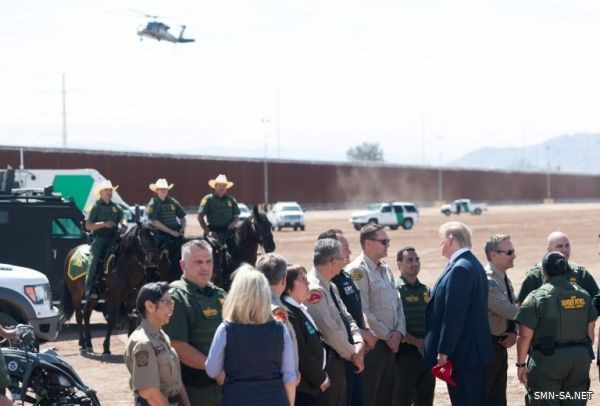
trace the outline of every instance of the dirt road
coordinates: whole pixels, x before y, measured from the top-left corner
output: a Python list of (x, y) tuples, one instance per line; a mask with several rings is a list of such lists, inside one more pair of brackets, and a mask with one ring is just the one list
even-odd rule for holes
[[(421, 281), (432, 286), (446, 262), (440, 255), (437, 227), (450, 219), (463, 221), (474, 229), (473, 244), (476, 255), (484, 264), (483, 244), (488, 236), (495, 233), (505, 233), (510, 234), (517, 253), (514, 269), (508, 271), (517, 292), (527, 270), (540, 260), (545, 250), (545, 238), (551, 231), (559, 230), (569, 234), (572, 247), (571, 259), (587, 267), (600, 282), (600, 258), (598, 254), (600, 225), (600, 204), (559, 204), (555, 205), (493, 206), (481, 216), (460, 215), (447, 218), (432, 208), (421, 210), (421, 222), (411, 230), (387, 231), (392, 240), (387, 261), (395, 267), (395, 251), (407, 245), (415, 246), (422, 260)], [(122, 331), (112, 337), (113, 356), (107, 361), (100, 360), (102, 337), (104, 330), (101, 316), (95, 314), (94, 347), (99, 354), (82, 357), (78, 351), (75, 326), (66, 325), (58, 341), (45, 345), (56, 347), (64, 358), (74, 366), (88, 384), (96, 389), (103, 404), (110, 405), (130, 405), (132, 400), (128, 387), (128, 375), (121, 356), (127, 337)], [(357, 233), (348, 221), (350, 211), (306, 212), (306, 232), (287, 231), (275, 232), (276, 250), (290, 261), (310, 268), (312, 257), (312, 247), (318, 233), (329, 228), (341, 228), (348, 237), (355, 256), (360, 252)], [(516, 378), (516, 348), (509, 349), (508, 405), (523, 404), (524, 390)], [(435, 405), (449, 405), (445, 385), (437, 384)], [(591, 390), (600, 397), (598, 370), (594, 362), (591, 369), (592, 384)], [(193, 235), (199, 234), (199, 227), (191, 226), (188, 232)], [(194, 216), (188, 216), (188, 224), (197, 224)]]

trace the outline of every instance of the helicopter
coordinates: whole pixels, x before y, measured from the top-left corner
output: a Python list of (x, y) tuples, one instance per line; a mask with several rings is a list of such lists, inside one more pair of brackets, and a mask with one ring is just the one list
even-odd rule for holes
[(185, 43), (194, 42), (196, 39), (186, 38), (182, 37), (187, 26), (181, 24), (181, 29), (178, 38), (169, 32), (170, 26), (156, 20), (161, 17), (146, 14), (136, 11), (136, 12), (141, 14), (148, 18), (154, 19), (145, 25), (138, 27), (137, 34), (142, 41), (144, 37), (155, 39), (158, 41), (164, 40), (169, 42), (178, 43)]

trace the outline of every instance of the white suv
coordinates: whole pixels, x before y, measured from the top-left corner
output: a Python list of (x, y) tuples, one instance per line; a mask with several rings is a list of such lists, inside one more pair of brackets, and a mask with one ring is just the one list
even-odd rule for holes
[(279, 202), (274, 205), (272, 209), (268, 214), (268, 218), (272, 225), (273, 229), (277, 229), (279, 232), (284, 227), (289, 227), (294, 229), (295, 232), (298, 228), (303, 231), (305, 230), (304, 214), (303, 210), (297, 202)]
[(40, 272), (27, 268), (0, 263), (0, 323), (5, 326), (13, 326), (19, 323), (30, 323), (34, 329), (37, 337), (46, 341), (53, 341), (58, 335), (61, 326), (58, 309), (52, 303), (50, 284), (47, 277)]
[(395, 230), (402, 226), (403, 229), (408, 230), (419, 222), (419, 213), (415, 204), (408, 202), (395, 202), (391, 203), (375, 203), (368, 206), (367, 210), (352, 213), (350, 220), (356, 230), (360, 230), (365, 225), (369, 223), (379, 224), (385, 226), (389, 226), (390, 229)]

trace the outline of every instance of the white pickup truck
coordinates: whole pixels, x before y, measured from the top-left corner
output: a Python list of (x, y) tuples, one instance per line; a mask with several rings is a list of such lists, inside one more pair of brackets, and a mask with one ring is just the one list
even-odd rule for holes
[(472, 203), (470, 199), (458, 199), (448, 204), (442, 205), (441, 212), (447, 216), (454, 214), (469, 213), (473, 215), (480, 215), (485, 210), (487, 210), (487, 206), (486, 203)]
[(45, 275), (32, 269), (0, 263), (0, 323), (4, 326), (13, 326), (19, 323), (29, 323), (34, 329), (37, 337), (46, 341), (54, 341), (58, 335), (61, 326), (59, 314), (59, 310), (52, 304), (51, 291), (48, 279)]
[(371, 204), (364, 210), (352, 213), (350, 220), (356, 230), (360, 230), (365, 225), (371, 223), (387, 226), (393, 231), (401, 227), (406, 230), (410, 229), (419, 222), (419, 212), (415, 204), (411, 202), (392, 202), (390, 203), (383, 202)]

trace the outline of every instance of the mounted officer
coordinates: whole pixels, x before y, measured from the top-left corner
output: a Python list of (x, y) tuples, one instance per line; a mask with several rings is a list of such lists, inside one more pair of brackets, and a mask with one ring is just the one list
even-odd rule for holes
[(105, 180), (95, 189), (95, 194), (99, 199), (94, 204), (90, 211), (85, 224), (86, 231), (92, 232), (93, 238), (90, 249), (90, 265), (85, 283), (84, 299), (96, 299), (98, 294), (96, 288), (98, 276), (97, 269), (101, 261), (106, 259), (107, 255), (117, 242), (119, 235), (124, 233), (127, 229), (127, 221), (122, 210), (116, 203), (112, 202), (112, 194), (119, 186), (113, 186), (110, 180)]

